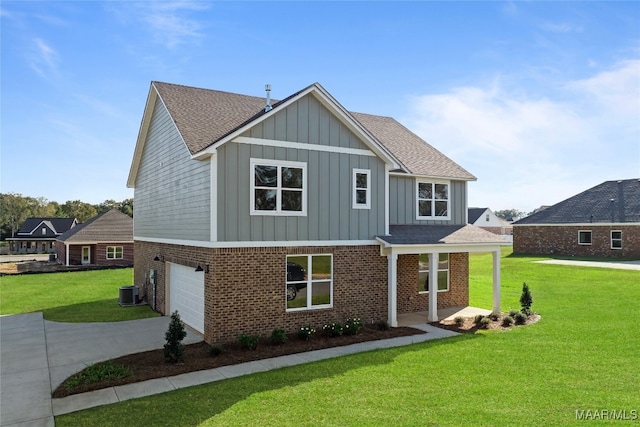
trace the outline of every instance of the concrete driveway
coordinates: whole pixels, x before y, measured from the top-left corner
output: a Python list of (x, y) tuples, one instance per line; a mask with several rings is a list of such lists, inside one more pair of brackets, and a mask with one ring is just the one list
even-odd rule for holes
[[(51, 393), (69, 376), (83, 369), (86, 365), (128, 354), (162, 348), (165, 343), (165, 333), (171, 318), (163, 317), (108, 323), (62, 323), (43, 320), (42, 312), (0, 317), (0, 426), (54, 426)], [(202, 341), (202, 337), (187, 327), (186, 345)]]

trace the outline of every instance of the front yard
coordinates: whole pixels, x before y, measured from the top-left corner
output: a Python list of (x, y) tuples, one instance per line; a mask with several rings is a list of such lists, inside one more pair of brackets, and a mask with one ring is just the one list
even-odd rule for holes
[[(638, 394), (640, 341), (637, 320), (640, 315), (640, 273), (632, 271), (536, 264), (533, 258), (502, 256), (502, 311), (517, 307), (523, 281), (527, 282), (533, 293), (533, 310), (543, 315), (537, 324), (506, 331), (486, 331), (400, 348), (370, 352), (237, 378), (57, 417), (56, 426), (182, 425), (186, 426), (261, 425), (567, 425), (607, 411), (631, 419), (640, 415), (640, 398)], [(471, 259), (471, 305), (487, 308), (491, 306), (491, 255), (473, 255)]]

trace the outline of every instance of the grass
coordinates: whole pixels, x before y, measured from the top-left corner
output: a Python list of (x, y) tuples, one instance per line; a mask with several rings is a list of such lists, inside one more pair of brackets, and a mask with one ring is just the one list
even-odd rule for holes
[(129, 286), (133, 281), (133, 268), (121, 269), (22, 275), (0, 277), (0, 315), (43, 311), (44, 319), (61, 322), (97, 322), (129, 320), (159, 316), (147, 306), (121, 307), (118, 304), (120, 286)]
[[(522, 282), (529, 283), (533, 297), (532, 309), (543, 316), (537, 324), (506, 331), (486, 331), (399, 348), (375, 351), (246, 376), (56, 417), (57, 427), (90, 425), (119, 426), (125, 420), (128, 425), (162, 426), (329, 425), (375, 426), (380, 425), (556, 425), (578, 424), (576, 410), (613, 410), (640, 411), (640, 398), (637, 392), (640, 368), (640, 339), (637, 332), (640, 315), (638, 273), (634, 271), (537, 264), (534, 258), (509, 256), (508, 248), (502, 258), (502, 310), (518, 309)], [(491, 308), (491, 255), (472, 255), (471, 260), (471, 304)]]
[(105, 380), (126, 378), (131, 375), (131, 370), (126, 367), (108, 361), (89, 365), (85, 369), (71, 376), (66, 385), (71, 388), (81, 385), (90, 384)]

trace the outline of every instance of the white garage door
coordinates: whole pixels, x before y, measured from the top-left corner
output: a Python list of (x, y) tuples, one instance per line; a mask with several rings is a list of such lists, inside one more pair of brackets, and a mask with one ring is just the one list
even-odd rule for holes
[(194, 268), (172, 263), (169, 263), (169, 301), (170, 313), (178, 310), (182, 321), (200, 333), (204, 333), (204, 271), (197, 272)]

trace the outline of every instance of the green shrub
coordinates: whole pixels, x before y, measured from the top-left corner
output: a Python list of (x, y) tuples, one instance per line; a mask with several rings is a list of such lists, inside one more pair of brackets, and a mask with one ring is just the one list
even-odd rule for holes
[(521, 312), (517, 312), (513, 317), (515, 322), (517, 325), (521, 325), (525, 324), (528, 318), (528, 317), (525, 313)]
[(350, 318), (346, 320), (344, 327), (344, 334), (349, 335), (356, 335), (363, 326), (363, 324), (360, 318)]
[(499, 320), (500, 316), (500, 312), (492, 311), (488, 316), (492, 321), (496, 321)]
[(474, 317), (474, 324), (479, 325), (485, 317), (484, 315), (480, 314), (479, 314)]
[(343, 332), (343, 327), (341, 323), (337, 322), (334, 322), (329, 324), (325, 324), (323, 327), (323, 331), (328, 335), (332, 337), (342, 336)]
[(520, 311), (513, 309), (511, 309), (508, 314), (510, 316), (513, 318), (515, 317), (515, 315)]
[(164, 346), (164, 353), (165, 361), (169, 363), (176, 363), (184, 361), (184, 346), (181, 342), (187, 335), (179, 314), (177, 310), (171, 314), (171, 318), (168, 329), (165, 335), (166, 343)]
[(272, 344), (281, 344), (285, 343), (288, 339), (284, 329), (283, 329), (278, 328), (273, 330), (271, 334), (269, 339)]
[(491, 319), (488, 317), (484, 317), (480, 320), (479, 325), (479, 327), (483, 329), (487, 329), (490, 323), (491, 323)]
[(464, 324), (465, 320), (465, 318), (461, 316), (458, 316), (454, 318), (454, 323), (458, 326), (462, 326)]
[(123, 365), (115, 364), (109, 361), (89, 365), (82, 371), (75, 374), (65, 381), (65, 388), (72, 389), (78, 386), (85, 385), (107, 380), (126, 378), (132, 374), (131, 370), (127, 367)]
[(513, 325), (514, 323), (514, 318), (510, 316), (507, 316), (502, 319), (502, 326), (505, 327), (509, 327)]
[(522, 289), (522, 293), (520, 297), (521, 311), (526, 314), (531, 314), (531, 310), (532, 302), (533, 302), (531, 293), (529, 288), (527, 284), (523, 283)]
[(212, 345), (209, 350), (209, 353), (212, 357), (216, 357), (224, 353), (224, 348), (220, 345)]
[(299, 328), (298, 333), (298, 338), (302, 340), (309, 340), (311, 337), (316, 331), (312, 326), (308, 325)]
[(259, 335), (254, 335), (240, 334), (238, 337), (238, 341), (243, 349), (250, 350), (256, 350), (258, 345), (259, 339)]

